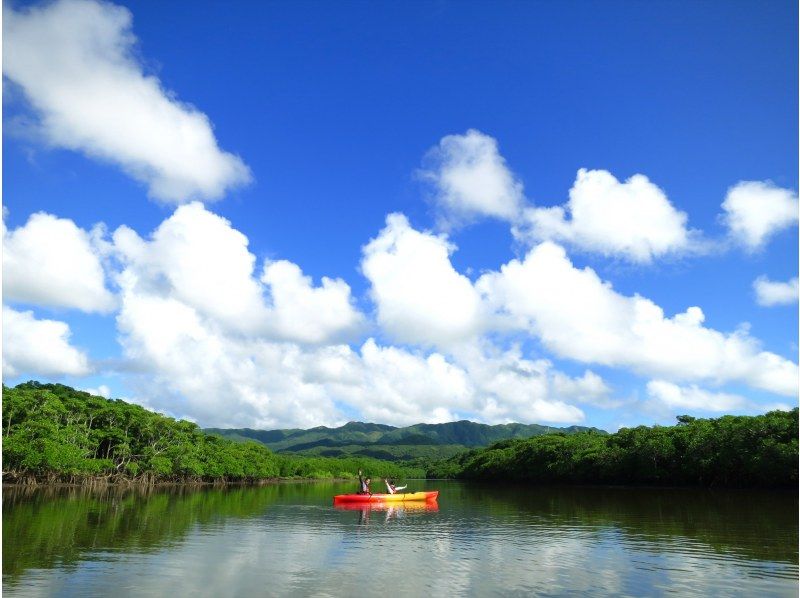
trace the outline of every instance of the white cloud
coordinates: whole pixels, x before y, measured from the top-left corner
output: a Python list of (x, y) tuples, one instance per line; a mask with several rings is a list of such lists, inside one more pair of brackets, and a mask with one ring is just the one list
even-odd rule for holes
[(523, 187), (506, 165), (505, 159), (499, 154), (497, 140), (472, 128), (463, 135), (450, 135), (443, 138), (426, 156), (427, 168), (421, 171), (422, 178), (430, 181), (435, 187), (434, 199), (443, 219), (442, 224), (449, 225), (462, 224), (480, 216), (487, 216), (507, 220), (515, 220), (524, 202)]
[(592, 170), (580, 169), (569, 193), (570, 200), (565, 205), (546, 208), (529, 208), (524, 211), (523, 223), (515, 229), (515, 234), (520, 237), (538, 240), (553, 240), (564, 241), (579, 249), (609, 256), (619, 256), (634, 262), (649, 263), (655, 258), (670, 253), (684, 252), (690, 249), (693, 235), (686, 227), (687, 215), (675, 209), (664, 192), (644, 175), (636, 174), (624, 182), (618, 181), (612, 174), (604, 170)]
[(155, 76), (145, 74), (136, 53), (136, 38), (132, 32), (132, 15), (126, 8), (108, 3), (89, 0), (59, 0), (45, 5), (21, 9), (3, 8), (3, 71), (5, 76), (21, 87), (38, 116), (37, 132), (49, 145), (83, 152), (92, 157), (116, 164), (131, 176), (147, 185), (151, 196), (169, 202), (180, 202), (194, 198), (212, 200), (220, 198), (228, 188), (250, 181), (249, 168), (236, 156), (220, 150), (208, 117), (191, 106), (178, 101)]
[(196, 310), (198, 314), (241, 334), (265, 336), (301, 342), (321, 343), (350, 335), (361, 325), (362, 317), (350, 303), (350, 287), (343, 280), (323, 278), (322, 287), (314, 287), (297, 266), (286, 260), (267, 264), (260, 282), (253, 276), (256, 258), (248, 249), (248, 239), (223, 218), (207, 210), (198, 202), (180, 207), (155, 230), (150, 241), (143, 240), (131, 229), (122, 226), (113, 234), (114, 246), (125, 267), (121, 277), (126, 288), (139, 287), (137, 292), (172, 298)]
[(793, 190), (780, 188), (770, 182), (752, 181), (743, 181), (730, 188), (722, 205), (724, 212), (723, 218), (733, 239), (742, 244), (751, 251), (756, 250), (764, 246), (772, 235), (798, 223), (798, 196)]
[(192, 306), (202, 313), (216, 318), (233, 328), (243, 331), (259, 326), (266, 316), (261, 287), (253, 276), (255, 257), (248, 250), (246, 237), (231, 227), (228, 221), (208, 211), (198, 202), (180, 207), (155, 230), (150, 241), (142, 240), (132, 229), (122, 226), (113, 233), (113, 242), (125, 267), (124, 275), (129, 283), (159, 287), (163, 295), (169, 295)]
[(434, 185), (434, 199), (439, 212), (440, 222), (445, 228), (465, 223), (480, 217), (494, 217), (512, 222), (515, 237), (532, 241), (551, 240), (566, 242), (579, 249), (609, 256), (618, 256), (638, 263), (649, 263), (656, 257), (699, 249), (699, 233), (686, 229), (687, 216), (672, 205), (664, 192), (644, 175), (637, 174), (622, 183), (605, 170), (579, 170), (567, 204), (546, 208), (529, 207), (524, 196), (522, 184), (508, 167), (495, 139), (475, 130), (469, 130), (465, 135), (448, 135), (426, 155), (427, 167), (420, 174)]
[(739, 413), (764, 413), (775, 410), (788, 411), (795, 407), (781, 402), (765, 403), (756, 402), (739, 395), (721, 392), (713, 392), (700, 388), (696, 385), (682, 386), (661, 380), (653, 380), (647, 383), (647, 391), (650, 401), (644, 405), (650, 409), (662, 413), (686, 411), (692, 412)]
[(183, 417), (190, 417), (205, 425), (264, 427), (268, 428), (295, 425), (307, 427), (337, 421), (337, 408), (319, 385), (304, 382), (298, 360), (303, 356), (300, 347), (286, 343), (275, 343), (244, 337), (228, 331), (190, 306), (174, 298), (148, 292), (123, 282), (123, 306), (117, 321), (124, 353), (144, 374), (133, 382), (139, 395), (148, 397), (149, 406)]
[[(327, 375), (323, 379), (330, 393), (358, 410), (365, 419), (403, 425), (421, 422), (440, 423), (457, 419), (456, 414), (469, 408), (473, 390), (467, 374), (463, 369), (447, 361), (443, 355), (435, 353), (426, 356), (395, 347), (381, 347), (371, 338), (362, 345), (359, 355), (344, 347), (329, 349), (323, 352), (323, 366)], [(320, 376), (319, 366), (309, 363), (313, 373)], [(309, 357), (317, 361), (316, 356)]]
[(312, 343), (321, 343), (335, 338), (349, 336), (363, 326), (363, 317), (351, 305), (350, 288), (343, 280), (322, 277), (322, 287), (313, 287), (311, 279), (303, 274), (298, 266), (286, 260), (281, 260), (266, 264), (261, 280), (269, 286), (272, 303), (269, 318), (272, 329), (282, 338)]
[(89, 388), (81, 389), (94, 396), (99, 396), (108, 399), (111, 397), (111, 389), (106, 385), (100, 385), (96, 388)]
[(748, 406), (748, 401), (743, 397), (733, 394), (712, 392), (699, 388), (695, 385), (684, 387), (661, 380), (654, 380), (647, 383), (647, 392), (651, 399), (659, 402), (669, 409), (684, 409), (714, 412), (729, 412), (741, 410)]
[[(344, 423), (337, 400), (362, 410), (365, 416), (380, 415), (382, 422), (438, 421), (447, 419), (465, 387), (463, 372), (439, 355), (420, 356), (395, 348), (382, 348), (367, 340), (359, 354), (346, 345), (328, 344), (363, 321), (350, 303), (349, 287), (342, 281), (324, 278), (320, 287), (313, 287), (297, 266), (285, 261), (266, 263), (262, 278), (264, 285), (252, 277), (255, 258), (247, 250), (247, 239), (227, 222), (195, 203), (178, 208), (146, 241), (125, 227), (115, 231), (114, 243), (124, 267), (118, 277), (122, 307), (117, 321), (125, 354), (144, 374), (137, 382), (137, 395), (147, 396), (151, 406), (207, 424), (270, 427)], [(297, 344), (319, 342), (319, 347)]]
[(766, 276), (760, 276), (753, 283), (753, 287), (756, 293), (756, 299), (758, 304), (762, 306), (789, 305), (798, 302), (798, 278), (795, 277), (785, 282), (775, 281), (771, 281)]
[(371, 283), (371, 295), (377, 307), (377, 319), (382, 328), (395, 339), (404, 342), (440, 345), (448, 345), (473, 336), (479, 332), (482, 318), (480, 298), (468, 278), (454, 270), (448, 256), (455, 248), (444, 237), (414, 230), (402, 214), (390, 214), (386, 220), (386, 227), (363, 250), (362, 271)]
[(637, 295), (631, 297), (618, 294), (592, 270), (574, 268), (562, 247), (546, 241), (532, 249), (523, 261), (513, 260), (502, 267), (500, 272), (484, 274), (476, 285), (492, 307), (504, 314), (516, 326), (540, 337), (545, 346), (560, 356), (590, 363), (627, 367), (644, 374), (679, 380), (709, 380), (714, 382), (741, 381), (754, 387), (785, 395), (797, 395), (798, 369), (796, 364), (775, 354), (761, 350), (757, 341), (742, 330), (727, 334), (702, 326), (704, 315), (700, 307), (692, 307), (670, 318), (653, 301)]
[[(134, 376), (135, 396), (147, 397), (149, 406), (210, 425), (264, 427), (307, 426), (343, 423), (345, 411), (355, 410), (362, 418), (397, 424), (450, 421), (462, 417), (493, 421), (539, 421), (576, 423), (584, 418), (582, 411), (564, 401), (608, 393), (604, 382), (590, 374), (574, 380), (555, 372), (548, 361), (528, 362), (517, 352), (500, 353), (488, 346), (466, 355), (463, 338), (473, 336), (480, 299), (468, 280), (455, 272), (448, 262), (448, 243), (442, 238), (412, 230), (402, 216), (390, 216), (386, 229), (365, 250), (365, 268), (390, 291), (401, 290), (401, 297), (390, 296), (389, 324), (416, 328), (415, 337), (443, 340), (460, 339), (461, 354), (383, 346), (368, 338), (357, 350), (336, 341), (341, 332), (361, 323), (362, 317), (350, 306), (349, 287), (342, 281), (325, 279), (315, 288), (295, 264), (283, 261), (266, 263), (261, 282), (253, 278), (254, 258), (247, 250), (247, 239), (227, 222), (195, 203), (178, 208), (146, 241), (128, 228), (119, 228), (112, 237), (123, 267), (118, 276), (122, 306), (117, 321), (124, 353), (140, 376)], [(419, 266), (434, 288), (393, 286), (392, 277), (412, 285)], [(458, 309), (458, 293), (466, 293), (472, 309)], [(454, 310), (457, 316), (443, 327), (433, 318), (450, 317)], [(431, 295), (420, 299), (410, 294), (414, 289)]]
[(534, 363), (506, 356), (500, 360), (481, 358), (480, 366), (449, 359), (440, 353), (413, 352), (399, 347), (381, 346), (370, 338), (356, 351), (345, 345), (314, 347), (240, 336), (178, 300), (140, 293), (136, 288), (123, 285), (123, 308), (117, 321), (125, 354), (143, 373), (135, 394), (148, 397), (149, 406), (200, 421), (203, 425), (265, 427), (308, 427), (322, 424), (339, 425), (345, 420), (341, 408), (346, 405), (367, 420), (402, 425), (423, 422), (443, 422), (465, 417), (487, 421), (540, 421), (575, 423), (583, 420), (583, 412), (551, 394), (549, 362)]
[(608, 409), (620, 406), (622, 401), (610, 397), (612, 390), (601, 377), (590, 370), (586, 370), (582, 376), (577, 378), (571, 378), (560, 372), (554, 372), (552, 379), (554, 394), (564, 399)]
[[(473, 410), (483, 422), (504, 423), (519, 421), (531, 422), (576, 423), (583, 421), (585, 417), (580, 409), (566, 402), (590, 397), (599, 399), (611, 391), (598, 376), (599, 384), (590, 390), (580, 378), (573, 379), (554, 369), (549, 361), (544, 359), (533, 360), (524, 358), (519, 348), (515, 347), (505, 351), (500, 351), (485, 341), (482, 345), (474, 343), (460, 347), (455, 356), (457, 362), (465, 367), (476, 389)], [(575, 392), (582, 386), (585, 392)]]
[(369, 339), (358, 354), (346, 345), (332, 345), (315, 348), (290, 343), (243, 337), (229, 332), (177, 300), (141, 295), (126, 290), (119, 325), (125, 354), (147, 373), (139, 381), (139, 395), (148, 396), (152, 406), (195, 419), (205, 425), (262, 427), (267, 428), (342, 424), (344, 420), (339, 403), (358, 409), (361, 417), (388, 423), (414, 423), (420, 421), (448, 421), (453, 418), (451, 408), (469, 397), (467, 380), (463, 371), (449, 363), (440, 355), (419, 356), (394, 347), (382, 348)]
[(115, 307), (114, 296), (105, 288), (104, 274), (99, 255), (92, 242), (90, 234), (76, 226), (71, 220), (59, 218), (45, 213), (36, 213), (31, 216), (25, 225), (9, 232), (3, 227), (3, 292), (6, 300), (23, 302), (46, 306), (75, 308), (88, 312), (108, 312)]
[(70, 328), (65, 322), (45, 319), (41, 320), (36, 319), (31, 311), (18, 311), (3, 305), (2, 335), (3, 339), (3, 377), (12, 377), (23, 375), (33, 375), (50, 376), (71, 375), (80, 376), (90, 373), (89, 360), (85, 353), (69, 344)]
[[(553, 384), (554, 376), (561, 376), (580, 385), (552, 368), (549, 361), (523, 359), (517, 348), (502, 353), (486, 343), (482, 348), (476, 343), (464, 345), (449, 359), (436, 351), (426, 356), (395, 347), (379, 347), (371, 338), (361, 348), (361, 363), (352, 365), (355, 375), (341, 377), (341, 368), (334, 368), (338, 375), (331, 379), (334, 389), (352, 405), (357, 406), (367, 418), (407, 425), (421, 421), (434, 422), (452, 421), (464, 417), (491, 423), (530, 421), (558, 423), (577, 423), (585, 418), (580, 408), (564, 403), (564, 398), (575, 398), (559, 396)], [(350, 386), (346, 387), (339, 383), (340, 379), (351, 380)]]

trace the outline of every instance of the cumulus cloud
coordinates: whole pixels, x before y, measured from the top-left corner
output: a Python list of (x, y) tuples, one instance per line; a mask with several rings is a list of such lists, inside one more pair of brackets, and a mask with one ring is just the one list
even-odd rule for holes
[[(480, 420), (495, 423), (506, 423), (514, 421), (543, 421), (563, 423), (578, 423), (585, 419), (584, 413), (577, 407), (569, 403), (586, 399), (592, 399), (607, 395), (611, 391), (599, 377), (600, 386), (589, 389), (580, 378), (571, 378), (553, 368), (550, 361), (543, 359), (525, 359), (517, 345), (503, 352), (485, 341), (481, 343), (470, 343), (459, 348), (455, 354), (456, 361), (465, 367), (477, 390), (474, 411), (479, 414)], [(583, 391), (578, 389), (584, 385)]]
[(775, 354), (761, 350), (758, 342), (743, 329), (730, 333), (723, 333), (703, 326), (704, 314), (697, 306), (667, 318), (662, 308), (645, 297), (621, 295), (589, 268), (574, 268), (562, 247), (546, 241), (531, 250), (524, 260), (512, 260), (497, 272), (487, 273), (478, 280), (477, 287), (491, 306), (506, 316), (513, 325), (537, 335), (547, 348), (560, 356), (584, 362), (631, 368), (640, 373), (678, 380), (709, 380), (719, 383), (738, 381), (782, 395), (796, 395), (798, 378), (797, 364)]
[(395, 339), (404, 342), (438, 345), (446, 345), (472, 337), (480, 330), (482, 318), (480, 298), (469, 279), (455, 270), (448, 257), (455, 248), (445, 237), (414, 230), (403, 214), (390, 214), (386, 220), (386, 225), (379, 235), (364, 247), (361, 269), (372, 285), (370, 292), (377, 309), (378, 324)]
[(65, 322), (45, 319), (36, 319), (31, 311), (18, 311), (3, 305), (2, 316), (2, 329), (3, 351), (2, 365), (4, 378), (22, 375), (58, 376), (63, 375), (83, 376), (91, 373), (87, 354), (69, 344), (70, 328)]
[(83, 390), (94, 396), (99, 396), (108, 399), (111, 397), (111, 389), (106, 385), (100, 385), (95, 388), (93, 387), (82, 389)]
[(647, 383), (647, 392), (650, 400), (645, 404), (647, 408), (665, 413), (688, 412), (743, 413), (764, 413), (775, 410), (789, 411), (794, 407), (783, 402), (762, 403), (753, 401), (739, 395), (721, 392), (714, 392), (700, 388), (696, 385), (682, 386), (662, 380), (653, 380)]
[(762, 248), (774, 234), (798, 223), (798, 198), (795, 191), (774, 186), (771, 182), (753, 181), (743, 181), (730, 188), (722, 205), (724, 211), (723, 219), (729, 230), (729, 236), (749, 250), (753, 251)]
[[(478, 347), (472, 337), (460, 343), (461, 353), (382, 345), (370, 337), (355, 349), (336, 340), (340, 333), (363, 320), (350, 304), (348, 287), (343, 281), (326, 279), (316, 288), (297, 266), (287, 261), (268, 262), (259, 281), (253, 277), (255, 259), (247, 249), (247, 239), (226, 221), (197, 204), (181, 205), (146, 241), (124, 226), (112, 235), (122, 268), (117, 277), (121, 307), (117, 320), (123, 351), (131, 366), (135, 396), (147, 397), (151, 407), (196, 420), (206, 425), (278, 427), (344, 423), (344, 413), (358, 412), (362, 418), (397, 424), (450, 421), (464, 416), (491, 422), (520, 420), (575, 423), (585, 418), (582, 411), (567, 402), (607, 394), (606, 383), (590, 374), (573, 380), (554, 370), (548, 361), (528, 361), (517, 352), (499, 352), (488, 346), (467, 352), (463, 349), (468, 343)], [(365, 251), (365, 270), (383, 283), (396, 276), (412, 285), (417, 265), (435, 268), (422, 278), (437, 284), (456, 285), (456, 292), (468, 292), (473, 310), (478, 308), (479, 298), (467, 279), (453, 271), (448, 258), (449, 246), (444, 238), (412, 230), (403, 217), (394, 216)], [(469, 310), (462, 310), (451, 323), (426, 336), (420, 332), (459, 306), (443, 304), (442, 311), (429, 296), (416, 305), (412, 295), (398, 298), (422, 321), (387, 319), (395, 327), (418, 327), (414, 337), (437, 340), (463, 338), (479, 318)], [(405, 312), (395, 303), (387, 313), (396, 316)], [(390, 284), (386, 289), (410, 291)]]
[(607, 171), (580, 169), (569, 193), (569, 201), (565, 205), (546, 208), (529, 208), (524, 211), (523, 223), (514, 231), (518, 237), (539, 240), (555, 240), (565, 242), (579, 249), (608, 256), (618, 256), (634, 262), (647, 263), (664, 254), (686, 252), (692, 245), (692, 237), (697, 235), (686, 229), (687, 216), (672, 205), (664, 192), (644, 175), (636, 174), (622, 183)]
[[(330, 393), (359, 411), (367, 420), (388, 422), (404, 425), (422, 421), (440, 423), (457, 419), (457, 413), (468, 410), (474, 392), (467, 373), (438, 353), (425, 354), (415, 353), (399, 347), (381, 347), (372, 339), (368, 339), (357, 353), (343, 347), (331, 348), (323, 353), (323, 363), (315, 367), (310, 363), (312, 376), (324, 382)], [(324, 377), (320, 369), (324, 368)]]
[(337, 408), (318, 385), (304, 383), (297, 360), (303, 355), (299, 347), (244, 337), (228, 331), (178, 299), (144, 291), (123, 281), (123, 303), (117, 322), (125, 355), (143, 374), (137, 379), (129, 380), (137, 390), (137, 395), (146, 396), (151, 406), (181, 417), (189, 417), (205, 425), (275, 427), (290, 425), (312, 426), (337, 421)]
[(148, 187), (151, 196), (167, 202), (180, 202), (194, 198), (212, 200), (220, 198), (227, 189), (250, 181), (250, 172), (241, 159), (220, 149), (207, 116), (191, 106), (176, 100), (173, 93), (164, 89), (157, 77), (145, 73), (136, 54), (136, 38), (132, 31), (132, 15), (125, 7), (93, 0), (59, 0), (45, 5), (17, 10), (3, 7), (3, 71), (5, 76), (20, 87), (37, 115), (36, 132), (48, 145), (82, 152), (89, 156), (118, 165), (128, 174)]
[(772, 281), (765, 276), (759, 276), (753, 283), (753, 287), (755, 291), (757, 303), (762, 306), (789, 305), (798, 302), (798, 278), (795, 277), (785, 282), (777, 281)]
[[(419, 357), (397, 349), (381, 349), (367, 341), (359, 354), (346, 345), (329, 344), (363, 319), (351, 305), (349, 287), (341, 280), (323, 279), (322, 287), (314, 287), (297, 266), (287, 261), (267, 262), (260, 281), (253, 277), (255, 258), (247, 249), (247, 239), (228, 222), (195, 203), (179, 207), (146, 241), (124, 226), (112, 235), (123, 266), (118, 276), (122, 305), (117, 321), (125, 356), (144, 374), (133, 381), (139, 396), (146, 396), (153, 407), (213, 425), (280, 427), (343, 423), (339, 400), (385, 413), (384, 421), (397, 421), (412, 417), (425, 420), (447, 417), (446, 406), (453, 402), (447, 381), (460, 371), (437, 356)], [(414, 400), (424, 395), (428, 411)]]
[(669, 409), (683, 409), (713, 412), (729, 412), (741, 410), (747, 406), (748, 402), (744, 397), (733, 394), (707, 391), (694, 385), (684, 387), (662, 380), (654, 380), (647, 383), (647, 392), (650, 398), (659, 402)]
[(324, 382), (338, 399), (358, 409), (366, 418), (406, 425), (421, 421), (432, 422), (450, 421), (465, 417), (491, 423), (506, 423), (514, 421), (542, 421), (554, 423), (577, 423), (585, 420), (584, 412), (566, 401), (590, 402), (607, 396), (611, 390), (600, 377), (589, 371), (582, 378), (571, 378), (553, 368), (549, 360), (531, 360), (523, 358), (518, 348), (502, 351), (488, 343), (466, 343), (450, 356), (435, 352), (425, 354), (398, 347), (381, 347), (371, 338), (362, 345), (359, 354), (344, 347), (327, 348), (314, 355), (309, 374), (311, 379)]
[(423, 422), (443, 422), (465, 417), (487, 421), (540, 421), (575, 423), (584, 419), (582, 411), (551, 396), (543, 373), (493, 365), (490, 374), (473, 371), (439, 353), (416, 353), (400, 347), (381, 346), (369, 338), (357, 351), (344, 344), (312, 347), (254, 339), (233, 335), (176, 301), (127, 295), (118, 321), (125, 353), (143, 372), (136, 388), (142, 396), (147, 396), (151, 406), (210, 425), (265, 427), (336, 425), (344, 423), (343, 407), (356, 411), (363, 419), (401, 425)]
[(248, 239), (223, 218), (205, 209), (200, 203), (195, 202), (180, 207), (154, 231), (150, 240), (143, 240), (131, 228), (121, 227), (113, 233), (114, 247), (124, 266), (119, 280), (127, 289), (136, 288), (137, 292), (173, 299), (196, 310), (198, 314), (241, 334), (258, 335), (302, 342), (324, 342), (349, 335), (361, 325), (362, 317), (352, 305), (349, 286), (343, 280), (323, 278), (322, 287), (314, 287), (298, 266), (286, 261), (267, 264), (260, 280), (254, 277), (255, 257), (248, 249)]
[(443, 137), (437, 146), (430, 150), (426, 156), (426, 168), (419, 172), (423, 178), (431, 182), (434, 188), (434, 199), (445, 227), (465, 223), (477, 217), (486, 216), (506, 220), (515, 220), (524, 202), (523, 187), (506, 165), (505, 159), (501, 156), (495, 139), (471, 128), (464, 135), (450, 135)]
[(600, 376), (587, 369), (581, 377), (572, 378), (560, 372), (553, 372), (552, 383), (555, 395), (568, 400), (608, 409), (620, 406), (622, 401), (611, 397), (612, 390)]
[(204, 425), (265, 427), (308, 427), (322, 424), (339, 425), (344, 422), (343, 408), (356, 411), (363, 419), (401, 425), (423, 422), (436, 423), (467, 417), (491, 422), (530, 421), (574, 423), (584, 420), (582, 411), (552, 395), (550, 364), (526, 365), (526, 360), (484, 359), (480, 370), (474, 363), (462, 363), (437, 352), (425, 353), (392, 346), (383, 346), (368, 338), (357, 351), (344, 344), (316, 347), (244, 337), (230, 333), (190, 307), (175, 300), (129, 294), (126, 289), (118, 323), (125, 354), (145, 372), (139, 381), (138, 394), (149, 397), (150, 406), (200, 421)]
[(360, 313), (356, 311), (351, 303), (350, 288), (342, 279), (322, 278), (322, 286), (314, 287), (310, 278), (304, 275), (298, 266), (286, 260), (280, 260), (266, 265), (261, 280), (270, 288), (271, 306), (269, 318), (271, 328), (282, 338), (299, 340), (304, 342), (319, 343), (335, 338), (348, 336), (362, 327), (363, 319)]
[(579, 170), (569, 194), (570, 199), (564, 206), (532, 207), (525, 198), (522, 184), (506, 164), (495, 139), (476, 130), (469, 130), (465, 135), (447, 135), (426, 156), (427, 167), (421, 171), (422, 177), (433, 184), (435, 201), (440, 219), (445, 228), (471, 221), (479, 217), (491, 217), (509, 221), (517, 238), (530, 241), (553, 240), (567, 243), (582, 250), (622, 258), (641, 263), (650, 263), (655, 257), (699, 249), (699, 232), (687, 230), (687, 216), (672, 205), (664, 192), (644, 175), (637, 174), (622, 183), (606, 170)]
[(6, 300), (46, 306), (74, 308), (88, 312), (109, 312), (115, 307), (115, 299), (106, 287), (104, 273), (98, 250), (92, 242), (92, 235), (75, 225), (73, 221), (44, 213), (36, 213), (31, 216), (25, 225), (9, 232), (3, 227), (3, 292)]

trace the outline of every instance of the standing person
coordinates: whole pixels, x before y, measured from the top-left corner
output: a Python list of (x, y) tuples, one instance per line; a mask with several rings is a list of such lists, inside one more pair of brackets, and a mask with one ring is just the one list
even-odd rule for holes
[(368, 477), (366, 479), (362, 477), (362, 472), (359, 468), (358, 475), (360, 488), (359, 490), (359, 494), (371, 494), (369, 486), (372, 480)]

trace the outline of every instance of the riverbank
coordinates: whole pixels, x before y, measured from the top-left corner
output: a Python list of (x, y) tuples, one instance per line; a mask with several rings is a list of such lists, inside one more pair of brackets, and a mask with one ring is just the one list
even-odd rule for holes
[(713, 419), (701, 419), (681, 415), (676, 426), (623, 428), (614, 434), (604, 435), (587, 432), (570, 435), (556, 434), (521, 440), (502, 441), (484, 449), (478, 449), (432, 465), (428, 469), (428, 476), (507, 483), (556, 484), (704, 487), (798, 488), (798, 408), (789, 411), (773, 411), (759, 416), (725, 416)]
[(120, 400), (110, 400), (58, 384), (43, 384), (31, 381), (12, 388), (3, 387), (3, 463), (8, 477), (19, 483), (134, 483), (147, 485), (159, 482), (207, 483), (252, 482), (279, 478), (350, 479), (361, 469), (374, 477), (408, 478), (425, 476), (424, 469), (367, 457), (317, 457), (277, 454), (256, 441), (237, 442), (203, 432), (195, 423), (171, 418)]
[(34, 478), (14, 478), (9, 482), (4, 472), (2, 484), (2, 488), (92, 488), (117, 487), (121, 488), (136, 487), (228, 487), (253, 487), (289, 483), (315, 483), (320, 482), (341, 483), (350, 482), (357, 483), (357, 478), (316, 478), (284, 477), (253, 480), (149, 480), (121, 478), (110, 480), (104, 477), (83, 478), (71, 480), (38, 480)]

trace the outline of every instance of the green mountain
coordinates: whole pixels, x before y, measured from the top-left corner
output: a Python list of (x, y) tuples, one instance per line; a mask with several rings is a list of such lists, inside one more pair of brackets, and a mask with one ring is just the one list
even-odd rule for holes
[(471, 448), (487, 446), (500, 440), (529, 438), (546, 434), (559, 433), (571, 434), (591, 430), (604, 434), (602, 430), (577, 426), (563, 428), (517, 423), (490, 425), (464, 420), (440, 424), (420, 424), (404, 427), (358, 422), (350, 422), (338, 428), (317, 427), (306, 430), (299, 429), (267, 430), (210, 428), (205, 431), (238, 441), (253, 440), (261, 442), (275, 452), (327, 456), (362, 456), (390, 460), (405, 460), (423, 457), (428, 459), (447, 458)]

